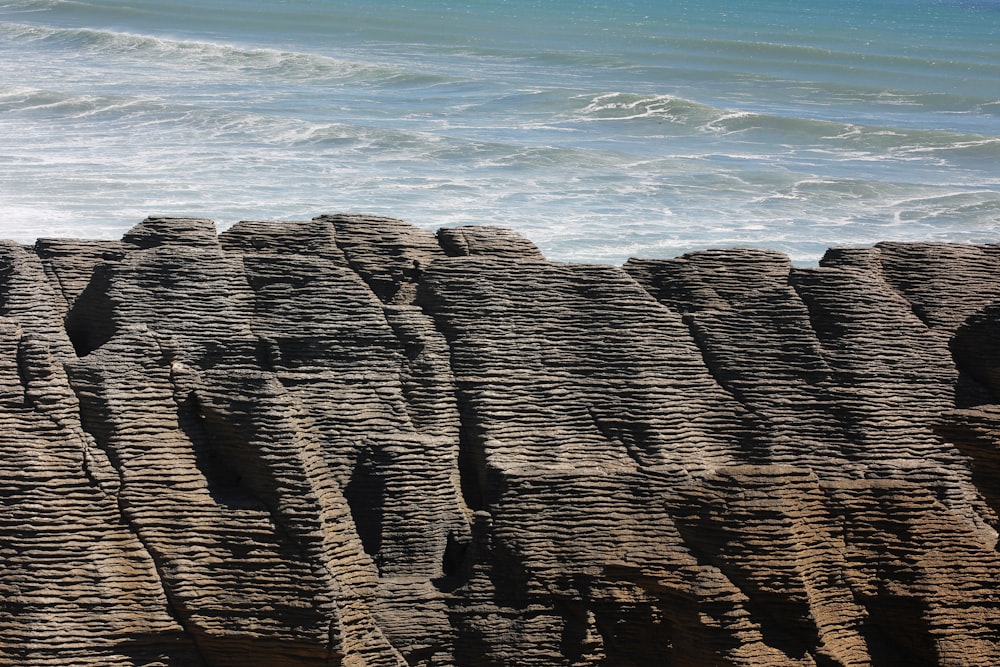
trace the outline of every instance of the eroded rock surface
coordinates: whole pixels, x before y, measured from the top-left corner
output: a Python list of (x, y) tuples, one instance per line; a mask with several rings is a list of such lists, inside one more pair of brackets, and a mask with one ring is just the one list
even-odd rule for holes
[(0, 665), (612, 666), (617, 667), (995, 665), (1000, 655), (1000, 557), (997, 546), (1000, 475), (1000, 246), (887, 243), (864, 249), (833, 249), (816, 268), (795, 268), (781, 254), (757, 250), (705, 251), (670, 260), (630, 260), (623, 268), (549, 263), (531, 242), (504, 228), (461, 227), (430, 233), (390, 218), (333, 214), (302, 222), (243, 222), (222, 233), (200, 218), (149, 218), (118, 241), (39, 240), (34, 247), (0, 244)]

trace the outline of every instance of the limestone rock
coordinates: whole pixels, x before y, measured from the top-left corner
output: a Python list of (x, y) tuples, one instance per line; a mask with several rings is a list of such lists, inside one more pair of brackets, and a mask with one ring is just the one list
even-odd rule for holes
[(0, 495), (3, 509), (0, 513), (0, 663), (11, 665), (68, 665), (201, 664), (192, 639), (172, 615), (158, 570), (142, 539), (121, 522), (120, 480), (105, 453), (82, 427), (78, 402), (62, 364), (74, 356), (61, 322), (62, 298), (49, 287), (38, 259), (24, 249), (8, 245), (0, 252), (3, 298), (0, 316)]
[(1000, 652), (1000, 564), (997, 553), (1000, 458), (1000, 245), (894, 244), (830, 250), (818, 268), (795, 268), (778, 252), (740, 249), (698, 252), (670, 260), (631, 259), (623, 268), (547, 262), (533, 243), (506, 229), (475, 226), (428, 232), (389, 217), (331, 215), (298, 222), (246, 221), (218, 235), (210, 219), (149, 217), (117, 241), (39, 240), (34, 247), (0, 243), (0, 665), (285, 665), (521, 667), (994, 665)]
[(433, 260), (444, 255), (433, 234), (392, 218), (351, 215), (320, 216), (317, 220), (332, 224), (336, 230), (336, 243), (343, 252), (349, 265), (369, 286), (379, 299), (386, 303), (405, 304), (412, 302), (421, 273)]
[(544, 257), (535, 244), (511, 230), (497, 227), (476, 225), (446, 228), (440, 229), (437, 234), (438, 241), (448, 256), (471, 256), (480, 255), (519, 260), (544, 260)]
[(121, 254), (121, 241), (58, 239), (38, 239), (34, 248), (35, 253), (41, 260), (49, 282), (65, 300), (67, 311), (89, 284), (95, 267), (103, 260), (112, 259)]

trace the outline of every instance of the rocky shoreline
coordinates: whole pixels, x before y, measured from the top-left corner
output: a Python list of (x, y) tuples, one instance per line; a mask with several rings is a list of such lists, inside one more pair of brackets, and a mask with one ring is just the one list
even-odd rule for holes
[(448, 228), (434, 234), (388, 218), (335, 214), (301, 222), (243, 222), (218, 235), (211, 220), (192, 218), (148, 218), (117, 241), (42, 239), (33, 246), (0, 244), (0, 502), (0, 665), (252, 665), (675, 666), (994, 665), (1000, 652), (1000, 558), (996, 549), (1000, 478), (1000, 245), (882, 243), (870, 249), (831, 249), (818, 268), (795, 268), (779, 253), (757, 250), (705, 251), (670, 260), (631, 260), (623, 267), (549, 263), (529, 240), (495, 227)]

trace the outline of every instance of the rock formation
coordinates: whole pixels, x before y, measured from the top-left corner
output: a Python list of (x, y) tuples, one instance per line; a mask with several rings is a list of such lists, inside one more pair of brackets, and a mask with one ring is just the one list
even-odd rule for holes
[(1000, 659), (1000, 245), (884, 244), (866, 249), (835, 249), (815, 268), (795, 268), (781, 254), (756, 250), (708, 250), (669, 260), (630, 260), (623, 268), (547, 262), (533, 244), (509, 230), (487, 227), (444, 228), (436, 235), (388, 218), (335, 215), (302, 222), (243, 222), (220, 234), (203, 218), (149, 218), (117, 241), (40, 240), (32, 247), (0, 244), (0, 665), (610, 666), (615, 667), (996, 665)]

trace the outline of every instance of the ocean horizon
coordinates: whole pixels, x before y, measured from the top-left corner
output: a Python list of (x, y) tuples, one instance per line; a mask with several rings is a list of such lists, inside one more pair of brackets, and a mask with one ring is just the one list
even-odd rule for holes
[(840, 3), (714, 0), (705, 1), (379, 0), (357, 3), (316, 0), (102, 1), (0, 0), (0, 237), (28, 244), (40, 237), (116, 238), (150, 214), (211, 217), (222, 231), (240, 220), (300, 220), (330, 212), (394, 216), (426, 229), (468, 224), (509, 226), (530, 239), (552, 260), (620, 264), (630, 257), (670, 257), (705, 248), (754, 247), (784, 251), (796, 264), (814, 264), (828, 247), (870, 245), (879, 241), (1000, 242), (1000, 0), (849, 0)]

